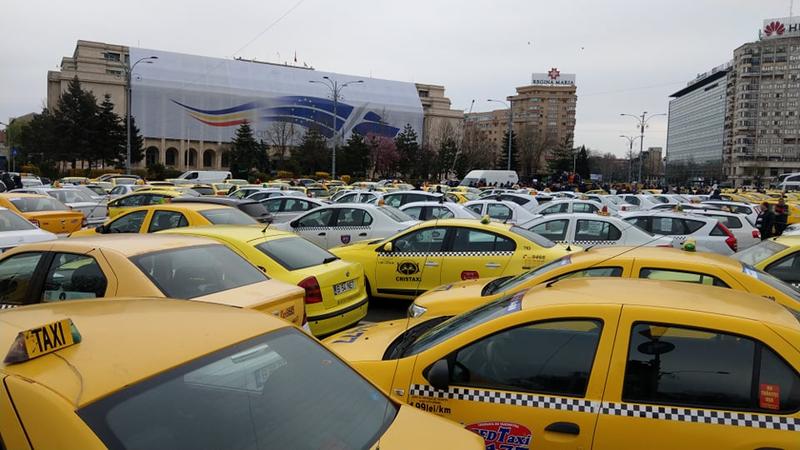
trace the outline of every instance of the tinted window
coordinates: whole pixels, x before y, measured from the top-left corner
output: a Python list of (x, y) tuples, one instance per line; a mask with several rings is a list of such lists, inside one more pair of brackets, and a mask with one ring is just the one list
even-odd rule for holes
[(593, 213), (598, 211), (598, 208), (594, 205), (590, 203), (579, 203), (575, 202), (577, 203), (573, 203), (573, 212), (582, 213)]
[(704, 222), (693, 220), (683, 219), (684, 233), (687, 234), (691, 234), (702, 228), (705, 224)]
[(569, 219), (561, 219), (557, 220), (552, 220), (540, 223), (529, 228), (529, 230), (534, 232), (552, 241), (562, 241), (566, 240), (566, 235), (569, 223)]
[(567, 255), (546, 264), (540, 266), (533, 270), (521, 274), (514, 277), (510, 277), (499, 283), (493, 284), (491, 289), (488, 290), (483, 294), (487, 295), (516, 288), (529, 280), (558, 268), (571, 264), (571, 258)]
[(407, 214), (414, 219), (421, 220), (422, 218), (421, 214), (424, 208), (417, 206), (413, 207), (412, 207), (404, 209), (402, 211)]
[(569, 203), (557, 203), (549, 206), (540, 211), (540, 214), (546, 215), (550, 214), (563, 213), (568, 212), (569, 207)]
[(615, 241), (620, 239), (622, 235), (621, 231), (615, 226), (608, 222), (597, 220), (578, 220), (576, 226), (575, 240), (578, 241), (584, 240), (589, 241)]
[(730, 229), (739, 229), (743, 227), (741, 220), (737, 217), (733, 216), (719, 215), (707, 215), (709, 216), (718, 219), (720, 223), (721, 223), (726, 227)]
[(333, 214), (333, 209), (326, 209), (318, 211), (312, 212), (303, 217), (298, 220), (297, 225), (298, 228), (316, 227), (325, 227), (329, 226), (331, 218)]
[(402, 253), (421, 252), (437, 252), (442, 251), (446, 230), (445, 228), (426, 228), (424, 229), (415, 231), (407, 234), (399, 238), (395, 239), (393, 246), (393, 251)]
[(372, 217), (362, 209), (348, 208), (342, 208), (338, 210), (338, 214), (334, 226), (341, 227), (368, 226), (372, 223)]
[(312, 209), (316, 207), (316, 205), (306, 200), (295, 198), (289, 197), (285, 199), (285, 203), (283, 204), (282, 211), (291, 212), (299, 212), (306, 211)]
[(659, 280), (685, 282), (722, 287), (728, 288), (729, 286), (721, 280), (716, 277), (706, 274), (691, 272), (663, 269), (642, 268), (639, 274), (639, 278)]
[(139, 206), (150, 204), (149, 199), (150, 195), (146, 194), (135, 194), (137, 195), (132, 195), (118, 199), (112, 206), (128, 207)]
[(286, 269), (290, 271), (321, 265), (327, 260), (329, 261), (337, 259), (334, 255), (312, 243), (300, 237), (286, 237), (288, 238), (273, 239), (257, 245), (256, 248), (274, 260)]
[(431, 207), (430, 210), (431, 219), (447, 219), (455, 217), (454, 213), (448, 209), (444, 207)]
[(86, 298), (96, 298), (105, 296), (107, 281), (101, 269), (93, 257), (82, 255), (63, 253), (57, 253), (54, 258), (47, 275), (41, 300), (45, 302)]
[(120, 217), (109, 224), (107, 229), (109, 233), (139, 233), (148, 211), (136, 211)]
[(512, 218), (513, 213), (511, 209), (505, 205), (494, 203), (487, 205), (487, 213), (491, 218), (501, 220), (507, 220)]
[(504, 201), (510, 201), (520, 205), (524, 205), (528, 203), (532, 200), (526, 199), (523, 197), (513, 196), (503, 195), (505, 196), (500, 196), (499, 198)]
[(602, 328), (601, 321), (581, 320), (550, 322), (519, 327), (494, 334), (459, 350), (455, 356), (451, 377), (452, 384), (507, 390), (537, 392), (568, 396), (583, 397), (585, 393)]
[(650, 224), (648, 218), (644, 217), (635, 217), (631, 218), (625, 219), (625, 221), (639, 228), (648, 232), (651, 232)]
[(17, 198), (11, 197), (10, 201), (19, 211), (24, 212), (58, 211), (70, 210), (67, 206), (55, 199), (47, 196), (43, 196), (41, 197), (23, 197)]
[(639, 206), (641, 203), (640, 199), (636, 197), (632, 196), (625, 196), (624, 198), (625, 202), (626, 202), (633, 205)]
[(479, 215), (481, 214), (483, 209), (483, 205), (481, 204), (475, 204), (467, 206), (467, 210), (468, 209), (474, 212)]
[[(705, 408), (780, 411), (794, 411), (800, 408), (800, 380), (796, 372), (768, 348), (757, 342), (747, 338), (718, 332), (651, 324), (635, 324), (632, 329), (622, 397), (624, 401), (635, 402), (695, 406)], [(760, 372), (754, 371), (754, 367), (760, 367)]]
[(385, 204), (389, 206), (396, 207), (400, 206), (402, 202), (402, 194), (397, 194), (395, 195), (387, 195), (383, 197)]
[(452, 251), (457, 252), (484, 252), (515, 251), (516, 245), (513, 240), (491, 233), (469, 228), (454, 228), (455, 234), (452, 245)]
[(185, 227), (189, 225), (187, 220), (184, 215), (179, 212), (173, 211), (154, 211), (148, 230), (148, 232), (156, 232), (162, 230), (183, 227)]
[(199, 211), (200, 215), (206, 218), (211, 224), (218, 225), (222, 224), (231, 225), (246, 225), (257, 224), (258, 222), (250, 216), (235, 208), (225, 207), (227, 208)]
[(766, 272), (783, 281), (794, 284), (796, 287), (800, 282), (800, 252), (795, 252), (795, 253), (787, 256), (766, 267)]
[(206, 245), (180, 248), (148, 253), (130, 258), (156, 285), (167, 297), (189, 299), (264, 281), (268, 279), (263, 273), (228, 248), (221, 245)]
[(12, 211), (6, 210), (0, 210), (0, 232), (10, 231), (31, 230), (38, 228), (27, 220)]
[(273, 213), (279, 212), (281, 209), (281, 204), (284, 200), (280, 198), (277, 198), (273, 199), (269, 199), (264, 201), (263, 204), (267, 209), (268, 212)]
[(41, 253), (22, 253), (7, 258), (0, 263), (0, 303), (13, 304), (19, 305), (26, 303), (26, 296), (31, 285), (31, 282), (42, 255)]

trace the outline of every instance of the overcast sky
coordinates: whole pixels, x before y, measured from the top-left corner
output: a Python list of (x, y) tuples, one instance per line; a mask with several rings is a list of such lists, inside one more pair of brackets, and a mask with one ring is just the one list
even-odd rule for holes
[[(552, 67), (577, 75), (578, 96), (575, 144), (622, 155), (627, 144), (618, 135), (638, 133), (633, 119), (620, 117), (619, 113), (667, 112), (668, 97), (697, 75), (729, 60), (735, 47), (756, 39), (763, 18), (788, 16), (790, 0), (648, 0), (582, 1), (498, 0), (489, 1), (399, 0), (270, 0), (259, 2), (239, 0), (125, 0), (5, 0), (0, 17), (0, 120), (40, 110), (46, 98), (46, 71), (57, 69), (62, 57), (72, 55), (77, 39), (82, 39), (217, 57), (239, 56), (275, 62), (292, 61), (294, 56), (320, 70), (382, 78), (444, 85), (454, 108), (467, 109), (475, 98), (474, 112), (495, 109), (485, 100), (513, 95), (515, 87), (529, 83), (531, 72), (544, 72)], [(666, 118), (654, 118), (645, 138), (645, 146), (666, 145)]]

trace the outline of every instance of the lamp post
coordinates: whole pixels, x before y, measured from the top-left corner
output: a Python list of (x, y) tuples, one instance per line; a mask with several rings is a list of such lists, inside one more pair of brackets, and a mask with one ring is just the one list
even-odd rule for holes
[(333, 139), (332, 162), (331, 179), (336, 179), (336, 156), (338, 132), (338, 119), (337, 110), (338, 102), (342, 89), (352, 84), (363, 83), (363, 80), (356, 80), (339, 84), (338, 80), (334, 80), (327, 76), (322, 76), (325, 81), (311, 80), (309, 81), (310, 83), (321, 84), (330, 89), (333, 101)]
[(137, 65), (142, 62), (149, 64), (153, 63), (153, 60), (157, 60), (158, 56), (147, 56), (139, 59), (130, 66), (130, 59), (127, 65), (123, 65), (123, 70), (125, 71), (126, 81), (126, 173), (131, 174), (131, 80), (133, 71), (136, 66)]
[(500, 103), (507, 107), (509, 112), (508, 119), (508, 129), (507, 131), (508, 135), (508, 147), (507, 170), (511, 170), (512, 156), (512, 131), (513, 111), (510, 104), (504, 101), (493, 99), (488, 99), (487, 102), (495, 102)]
[(621, 113), (620, 116), (628, 116), (633, 118), (637, 121), (637, 125), (640, 129), (640, 145), (639, 160), (638, 175), (637, 180), (641, 183), (643, 157), (643, 149), (644, 131), (647, 126), (649, 121), (654, 117), (661, 116), (666, 116), (666, 113), (653, 114), (648, 117), (645, 110), (640, 117), (632, 114)]
[(628, 157), (629, 161), (628, 180), (630, 183), (632, 180), (632, 171), (633, 143), (638, 139), (640, 139), (640, 136), (634, 136), (620, 135), (619, 137), (627, 139), (629, 143), (629, 150)]

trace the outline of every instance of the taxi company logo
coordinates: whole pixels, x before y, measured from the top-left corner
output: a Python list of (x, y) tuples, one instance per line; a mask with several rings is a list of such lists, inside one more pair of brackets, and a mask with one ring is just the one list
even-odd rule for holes
[(472, 424), (465, 428), (476, 433), (483, 437), (486, 445), (486, 449), (501, 449), (528, 450), (532, 439), (530, 430), (521, 424), (502, 422), (483, 422)]
[(771, 21), (764, 29), (764, 33), (767, 37), (774, 35), (772, 34), (779, 35), (783, 35), (785, 31), (785, 27), (781, 22), (777, 21)]
[(349, 235), (341, 235), (340, 239), (343, 244), (348, 244), (351, 240), (351, 236)]
[(398, 264), (396, 270), (399, 273), (409, 276), (418, 273), (419, 271), (418, 265), (415, 263), (410, 261), (406, 261)]

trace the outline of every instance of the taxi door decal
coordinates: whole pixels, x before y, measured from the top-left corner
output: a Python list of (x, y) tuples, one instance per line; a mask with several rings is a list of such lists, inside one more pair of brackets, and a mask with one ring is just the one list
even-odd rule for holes
[(600, 406), (600, 402), (595, 402), (578, 398), (558, 397), (536, 394), (519, 393), (456, 387), (449, 387), (446, 391), (437, 389), (429, 385), (414, 384), (410, 388), (409, 396), (439, 399), (450, 399), (471, 401), (537, 408), (553, 409), (579, 412), (596, 413)]

